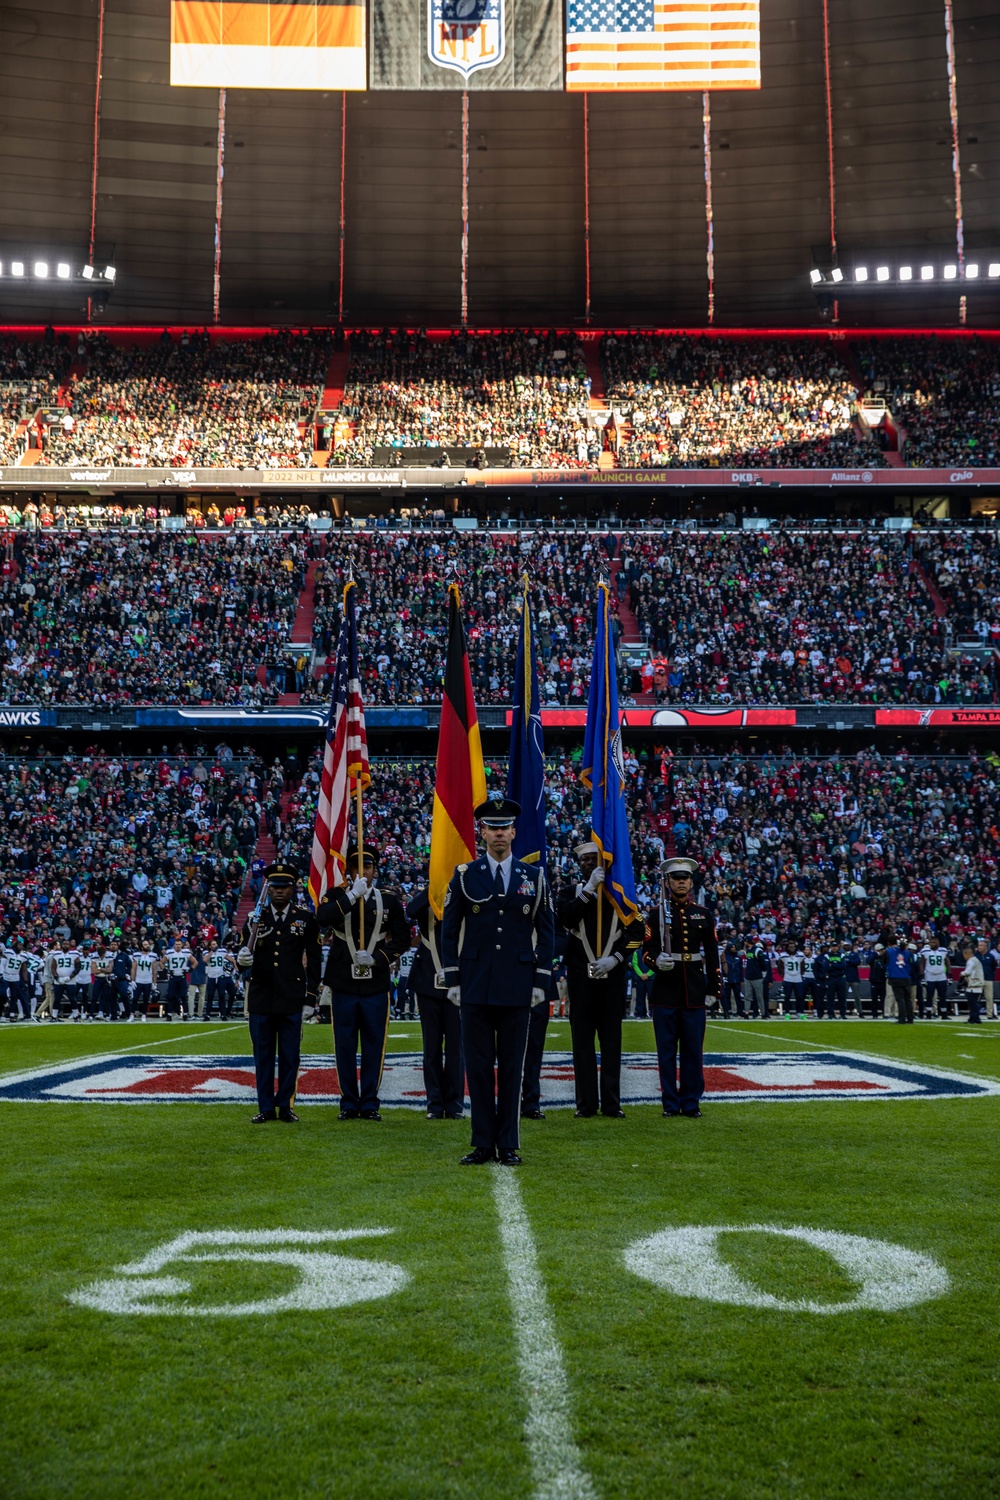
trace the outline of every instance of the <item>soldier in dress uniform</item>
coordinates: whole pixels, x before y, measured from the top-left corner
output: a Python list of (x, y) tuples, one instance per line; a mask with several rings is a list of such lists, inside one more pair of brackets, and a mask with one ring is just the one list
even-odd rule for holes
[[(331, 991), (336, 1064), (340, 1085), (340, 1120), (381, 1121), (378, 1092), (382, 1074), (389, 1021), (391, 964), (410, 947), (410, 931), (399, 899), (376, 886), (378, 851), (365, 843), (362, 869), (359, 865), (359, 847), (352, 841), (347, 850), (348, 883), (328, 891), (316, 913), (320, 928), (331, 928), (331, 940), (324, 979)], [(357, 1058), (360, 1041), (361, 1060), (359, 1081)]]
[(472, 1150), (461, 1159), (464, 1166), (497, 1160), (508, 1166), (519, 1166), (519, 1106), (531, 1007), (545, 1004), (545, 987), (550, 977), (555, 924), (544, 870), (514, 858), (511, 853), (519, 804), (497, 794), (475, 810), (486, 847), (485, 855), (471, 863), (458, 865), (449, 887), (441, 930), (441, 958), (451, 1003), (461, 1007), (462, 1029), (472, 1120)]
[[(721, 971), (717, 937), (712, 913), (691, 900), (692, 879), (699, 866), (694, 859), (674, 856), (665, 860), (660, 870), (667, 884), (663, 899), (651, 914), (644, 933), (643, 957), (656, 970), (650, 997), (656, 1043), (664, 1116), (699, 1117), (704, 1085), (703, 1056), (707, 1004), (713, 1003), (721, 994)], [(680, 1061), (680, 1089), (677, 1084), (678, 1049)]]
[[(255, 1064), (258, 1111), (252, 1122), (259, 1125), (277, 1118), (290, 1124), (298, 1121), (293, 1109), (301, 1045), (302, 1009), (308, 1001), (314, 1003), (320, 976), (319, 930), (314, 915), (295, 904), (294, 895), (299, 873), (290, 864), (278, 861), (264, 869), (268, 895), (255, 928), (250, 921), (243, 930), (243, 944), (236, 959), (240, 969), (250, 974), (246, 1005)], [(277, 1048), (278, 1088), (275, 1095), (275, 1053)]]
[(416, 998), (423, 1039), (423, 1067), (427, 1100), (427, 1119), (460, 1119), (464, 1117), (465, 1074), (459, 1009), (448, 1001), (439, 951), (440, 930), (429, 901), (429, 889), (426, 887), (411, 899), (406, 909), (407, 920), (419, 927), (420, 941), (409, 977), (410, 991)]
[[(566, 961), (576, 1094), (576, 1116), (581, 1118), (596, 1116), (599, 1105), (603, 1116), (624, 1118), (620, 1097), (621, 1081), (622, 1024), (625, 1008), (629, 959), (642, 940), (641, 931), (630, 936), (631, 928), (623, 923), (614, 906), (603, 898), (604, 870), (598, 845), (590, 840), (575, 847), (583, 880), (565, 891), (557, 905), (557, 920), (567, 933)], [(603, 901), (600, 951), (598, 951), (598, 906)], [(598, 1075), (595, 1033), (601, 1054), (600, 1081)]]

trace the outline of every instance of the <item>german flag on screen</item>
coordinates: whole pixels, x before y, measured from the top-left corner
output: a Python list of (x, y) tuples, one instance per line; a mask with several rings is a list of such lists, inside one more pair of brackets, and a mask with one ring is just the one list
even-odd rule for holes
[(471, 861), (477, 852), (474, 809), (486, 800), (485, 770), (457, 583), (451, 585), (448, 592), (448, 642), (437, 758), (430, 853), (429, 902), (436, 917), (441, 920), (448, 886), (458, 863)]
[(171, 0), (171, 84), (175, 86), (358, 90), (366, 89), (365, 0), (250, 0)]

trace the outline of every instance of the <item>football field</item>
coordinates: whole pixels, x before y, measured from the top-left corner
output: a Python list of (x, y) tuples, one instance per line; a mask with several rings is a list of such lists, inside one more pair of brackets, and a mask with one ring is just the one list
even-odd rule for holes
[(626, 1022), (626, 1119), (573, 1119), (568, 1025), (552, 1023), (542, 1089), (548, 1117), (522, 1128), (523, 1168), (460, 1168), (469, 1122), (428, 1121), (419, 1105), (417, 1023), (392, 1024), (383, 1123), (337, 1122), (327, 1027), (306, 1027), (298, 1126), (250, 1127), (249, 1044), (243, 1025), (11, 1025), (0, 1031), (0, 1123), (2, 1138), (0, 1491), (6, 1497), (336, 1497), (340, 1500), (642, 1500), (668, 1497), (988, 1496), (1000, 1492), (998, 1427), (1000, 1024), (709, 1023), (709, 1091), (702, 1120), (664, 1119), (655, 1098), (651, 1026)]

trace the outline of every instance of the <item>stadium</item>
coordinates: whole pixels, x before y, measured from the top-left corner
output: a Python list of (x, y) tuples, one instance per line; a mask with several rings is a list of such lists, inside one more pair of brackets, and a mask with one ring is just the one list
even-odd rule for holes
[(289, 1494), (416, 1500), (625, 1500), (996, 1495), (997, 1170), (990, 1132), (1000, 1117), (1000, 626), (1000, 15), (980, 0), (166, 0), (12, 0), (0, 7), (0, 994), (2, 1493), (14, 1500)]

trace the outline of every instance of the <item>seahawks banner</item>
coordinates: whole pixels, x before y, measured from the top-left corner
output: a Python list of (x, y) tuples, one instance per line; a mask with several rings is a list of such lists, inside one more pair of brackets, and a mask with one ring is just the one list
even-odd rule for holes
[(563, 90), (564, 36), (562, 0), (371, 0), (370, 72), (369, 82), (371, 89), (430, 90)]

